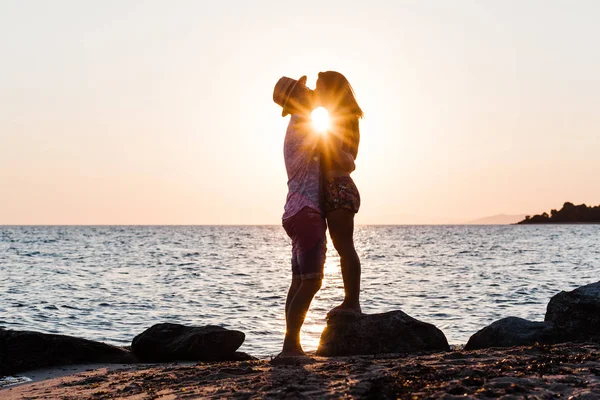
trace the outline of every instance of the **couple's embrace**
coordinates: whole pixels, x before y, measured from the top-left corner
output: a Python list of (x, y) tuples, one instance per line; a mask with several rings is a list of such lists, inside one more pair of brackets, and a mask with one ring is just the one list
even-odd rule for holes
[[(359, 300), (361, 265), (353, 243), (354, 217), (360, 207), (360, 195), (350, 175), (354, 171), (360, 137), (358, 120), (364, 115), (356, 100), (352, 87), (343, 75), (335, 71), (319, 72), (315, 90), (308, 89), (305, 76), (297, 80), (284, 77), (277, 82), (273, 95), (273, 100), (283, 108), (282, 116), (291, 115), (284, 142), (284, 156), (288, 179), (288, 192), (282, 220), (284, 229), (292, 241), (292, 281), (286, 300), (286, 332), (282, 351), (279, 357), (295, 357), (304, 355), (300, 342), (300, 330), (313, 297), (320, 289), (323, 277), (326, 252), (326, 231), (328, 227), (334, 247), (340, 256), (345, 295), (342, 304), (330, 311), (329, 315), (340, 312), (361, 312)], [(311, 120), (311, 111), (320, 106), (328, 110), (330, 122), (326, 132), (319, 132)]]

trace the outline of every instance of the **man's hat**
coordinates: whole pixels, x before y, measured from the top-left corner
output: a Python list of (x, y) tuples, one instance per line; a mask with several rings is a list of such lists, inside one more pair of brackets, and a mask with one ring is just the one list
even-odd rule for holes
[(295, 92), (298, 88), (297, 84), (305, 85), (307, 80), (307, 76), (303, 76), (298, 80), (287, 77), (283, 77), (279, 79), (274, 88), (273, 95), (273, 101), (282, 107), (282, 117), (286, 116), (290, 113), (287, 106), (289, 101), (291, 97), (295, 97)]

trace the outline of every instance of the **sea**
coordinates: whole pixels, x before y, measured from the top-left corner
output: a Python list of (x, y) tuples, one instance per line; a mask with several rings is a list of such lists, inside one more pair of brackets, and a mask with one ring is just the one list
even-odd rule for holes
[[(266, 359), (280, 352), (285, 329), (284, 304), (291, 277), (291, 243), (281, 226), (0, 226), (0, 326), (11, 329), (71, 335), (122, 346), (129, 345), (134, 337), (154, 324), (166, 322), (200, 326), (209, 324), (242, 331), (247, 337), (239, 350)], [(600, 274), (600, 225), (529, 225), (455, 226), (358, 226), (355, 230), (355, 244), (362, 263), (361, 300), (364, 313), (375, 313), (400, 310), (419, 320), (433, 324), (443, 331), (451, 345), (465, 344), (471, 335), (496, 320), (510, 316), (543, 322), (548, 300), (557, 293), (598, 281)], [(323, 285), (312, 304), (302, 330), (302, 343), (306, 351), (316, 350), (327, 312), (343, 300), (343, 285), (338, 256), (329, 240)]]

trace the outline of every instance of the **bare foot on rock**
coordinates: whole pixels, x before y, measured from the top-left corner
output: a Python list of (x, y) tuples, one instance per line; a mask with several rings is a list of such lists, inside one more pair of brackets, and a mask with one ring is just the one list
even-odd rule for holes
[(347, 306), (343, 304), (342, 304), (338, 306), (329, 311), (326, 316), (326, 319), (329, 319), (338, 315), (358, 315), (362, 314), (362, 312), (360, 306)]

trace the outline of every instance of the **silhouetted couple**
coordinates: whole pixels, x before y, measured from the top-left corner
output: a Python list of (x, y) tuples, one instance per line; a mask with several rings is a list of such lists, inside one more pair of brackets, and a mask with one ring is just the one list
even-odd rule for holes
[[(292, 241), (292, 282), (286, 299), (286, 330), (283, 349), (278, 358), (304, 355), (300, 342), (300, 330), (312, 300), (322, 285), (326, 252), (326, 230), (328, 226), (333, 244), (340, 256), (345, 295), (343, 302), (328, 313), (350, 312), (361, 313), (359, 300), (361, 265), (353, 243), (354, 217), (359, 209), (361, 197), (350, 175), (354, 171), (360, 137), (358, 120), (364, 115), (356, 101), (352, 87), (342, 74), (332, 71), (320, 72), (314, 92), (306, 86), (306, 75), (298, 80), (284, 77), (277, 82), (273, 96), (274, 101), (283, 107), (282, 116), (291, 115), (284, 142), (284, 156), (288, 179), (288, 193), (282, 219), (283, 226)], [(325, 132), (319, 132), (311, 120), (311, 111), (320, 106), (328, 110), (330, 123)]]

